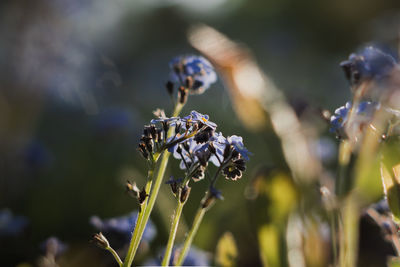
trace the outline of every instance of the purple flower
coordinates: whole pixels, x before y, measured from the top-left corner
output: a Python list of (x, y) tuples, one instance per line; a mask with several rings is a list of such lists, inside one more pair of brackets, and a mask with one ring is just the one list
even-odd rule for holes
[(359, 84), (362, 80), (369, 79), (375, 79), (379, 80), (388, 75), (397, 64), (396, 60), (390, 55), (373, 46), (368, 46), (360, 52), (356, 54), (354, 53), (350, 55), (348, 60), (341, 62), (340, 66), (342, 67), (348, 80), (349, 80), (351, 84), (355, 85)]
[(352, 105), (351, 102), (347, 102), (345, 105), (340, 107), (335, 110), (334, 115), (332, 115), (330, 120), (331, 126), (330, 131), (332, 132), (336, 132), (340, 131), (343, 127), (347, 119), (347, 117)]
[(45, 240), (40, 246), (41, 250), (47, 255), (52, 255), (55, 257), (57, 257), (64, 253), (67, 249), (67, 245), (56, 237), (52, 236)]
[(28, 225), (28, 220), (26, 217), (20, 216), (14, 216), (11, 211), (7, 209), (4, 209), (0, 211), (0, 237), (3, 236), (16, 236), (23, 232), (26, 228)]
[(159, 123), (161, 124), (166, 123), (170, 126), (175, 126), (180, 120), (180, 118), (178, 117), (172, 117), (168, 118), (166, 117), (164, 118), (160, 117), (156, 119), (152, 119), (150, 122), (150, 124), (155, 124)]
[[(98, 230), (102, 232), (106, 235), (110, 233), (111, 234), (116, 234), (123, 237), (127, 241), (129, 241), (132, 232), (135, 226), (138, 213), (137, 212), (133, 212), (124, 216), (106, 219), (101, 219), (97, 216), (92, 216), (90, 219), (90, 223)], [(143, 240), (149, 242), (154, 239), (156, 233), (156, 229), (154, 224), (149, 220), (146, 226), (143, 236)]]
[[(360, 102), (356, 110), (355, 109), (354, 117), (352, 121), (352, 128), (360, 128), (360, 126), (371, 121), (375, 111), (380, 108), (380, 105), (374, 102), (362, 101), (364, 102)], [(348, 101), (345, 105), (335, 110), (334, 115), (331, 116), (330, 123), (331, 125), (330, 132), (336, 132), (340, 136), (346, 136), (345, 128), (348, 121), (348, 116), (350, 111), (352, 107), (352, 103)]]
[(213, 122), (209, 121), (209, 117), (208, 115), (204, 115), (196, 111), (191, 111), (190, 115), (187, 116), (182, 119), (182, 122), (194, 123), (195, 122), (199, 123), (201, 125), (206, 125), (211, 128), (214, 129), (216, 129), (217, 125)]
[(177, 83), (189, 89), (190, 94), (201, 94), (210, 87), (210, 85), (216, 82), (217, 76), (211, 63), (205, 58), (200, 56), (189, 55), (187, 56), (180, 56), (173, 59), (169, 64), (171, 69), (170, 77), (172, 81)]
[(243, 142), (243, 138), (239, 136), (234, 135), (226, 138), (228, 144), (232, 145), (236, 151), (240, 153), (240, 154), (244, 159), (248, 161), (249, 159), (249, 157), (248, 156), (252, 154), (246, 149)]
[(174, 158), (179, 159), (181, 160), (180, 164), (180, 168), (182, 169), (186, 169), (186, 164), (189, 167), (195, 163), (199, 161), (198, 160), (196, 156), (197, 151), (199, 151), (204, 148), (208, 144), (199, 144), (195, 141), (193, 137), (185, 141), (180, 144), (178, 144), (171, 148), (170, 152), (173, 153)]

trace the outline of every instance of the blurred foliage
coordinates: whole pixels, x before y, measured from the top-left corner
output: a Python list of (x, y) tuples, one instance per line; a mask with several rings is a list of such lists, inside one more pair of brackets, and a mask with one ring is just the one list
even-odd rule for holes
[(226, 232), (220, 239), (218, 242), (216, 249), (216, 257), (215, 261), (217, 266), (228, 267), (232, 267), (237, 266), (237, 262), (238, 252), (236, 244), (233, 236), (231, 232)]

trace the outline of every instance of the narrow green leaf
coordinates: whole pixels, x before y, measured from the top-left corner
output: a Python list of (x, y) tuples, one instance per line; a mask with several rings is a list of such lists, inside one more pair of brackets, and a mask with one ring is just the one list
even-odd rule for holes
[(381, 177), (385, 194), (387, 198), (390, 209), (393, 215), (393, 219), (398, 223), (400, 223), (400, 164), (397, 165), (392, 168), (393, 171), (389, 171), (387, 167), (381, 162)]
[(388, 261), (388, 266), (391, 267), (400, 267), (400, 258), (398, 257), (392, 257), (394, 258), (390, 258)]

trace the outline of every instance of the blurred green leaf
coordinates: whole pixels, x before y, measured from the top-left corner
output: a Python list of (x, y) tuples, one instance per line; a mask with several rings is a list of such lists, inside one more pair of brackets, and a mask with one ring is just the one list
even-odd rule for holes
[(400, 267), (400, 259), (398, 258), (390, 258), (388, 261), (388, 266), (391, 267)]
[(261, 258), (264, 266), (276, 267), (277, 266), (286, 266), (287, 260), (287, 252), (285, 235), (289, 213), (294, 209), (298, 199), (298, 192), (290, 176), (285, 172), (278, 170), (269, 171), (265, 170), (259, 173), (252, 182), (252, 191), (255, 196), (251, 205), (252, 214), (257, 226), (257, 233)]
[(386, 166), (382, 162), (381, 167), (381, 176), (385, 194), (387, 198), (389, 206), (391, 210), (393, 215), (393, 219), (398, 223), (400, 223), (400, 176), (399, 178), (400, 172), (400, 164), (393, 166), (393, 172), (390, 172)]
[(217, 266), (228, 267), (232, 267), (237, 266), (236, 260), (237, 262), (238, 252), (237, 247), (233, 236), (231, 232), (226, 232), (220, 239), (218, 242), (216, 252), (216, 262)]

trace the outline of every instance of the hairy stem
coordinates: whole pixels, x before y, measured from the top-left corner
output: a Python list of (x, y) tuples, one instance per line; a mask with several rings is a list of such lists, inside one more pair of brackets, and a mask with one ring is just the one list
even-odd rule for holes
[(184, 259), (185, 259), (188, 252), (195, 236), (201, 223), (205, 213), (207, 210), (207, 208), (203, 208), (202, 205), (198, 210), (197, 212), (191, 228), (186, 239), (183, 247), (176, 262), (175, 266), (182, 266), (183, 264)]
[(122, 262), (122, 261), (117, 253), (114, 249), (109, 246), (105, 249), (107, 250), (111, 253), (117, 262), (120, 267), (121, 267), (123, 263)]
[[(137, 223), (135, 229), (129, 248), (128, 252), (123, 263), (123, 267), (128, 267), (132, 265), (133, 260), (135, 256), (144, 232), (145, 226), (146, 226), (156, 200), (165, 172), (170, 154), (168, 151), (164, 151), (161, 157), (161, 161), (157, 172), (155, 181), (149, 196), (148, 203), (146, 199), (141, 210), (142, 218)], [(172, 117), (178, 116), (183, 107), (183, 104), (177, 103), (174, 109)], [(172, 136), (173, 132), (173, 128), (170, 128), (167, 135), (167, 138)]]
[(178, 201), (177, 207), (175, 213), (171, 227), (169, 235), (169, 237), (166, 249), (162, 263), (162, 266), (168, 266), (170, 260), (171, 254), (173, 247), (180, 219), (181, 214), (185, 203), (180, 201), (180, 197), (177, 197)]
[[(132, 263), (134, 255), (134, 250), (135, 252), (137, 248), (139, 243), (140, 243), (141, 235), (139, 235), (143, 222), (143, 216), (147, 206), (147, 200), (145, 200), (141, 205), (136, 222), (135, 228), (133, 233), (132, 236), (127, 255), (123, 264), (125, 264), (122, 266), (129, 266), (131, 265), (126, 265), (130, 260), (130, 264)], [(152, 166), (148, 172), (148, 179), (145, 188), (146, 194), (149, 194), (151, 187), (153, 179), (154, 171), (154, 165), (152, 165)]]

